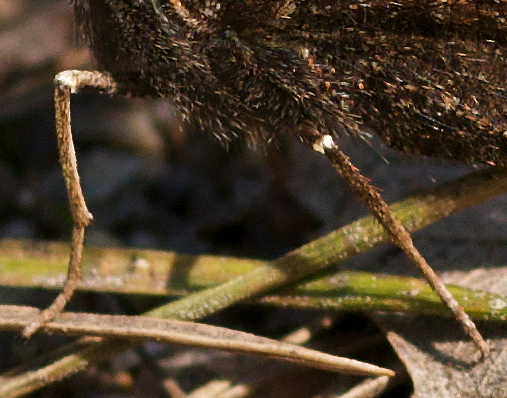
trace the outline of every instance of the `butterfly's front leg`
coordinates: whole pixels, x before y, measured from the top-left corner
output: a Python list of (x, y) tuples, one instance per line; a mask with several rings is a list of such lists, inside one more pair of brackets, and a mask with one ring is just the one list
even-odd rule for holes
[(88, 88), (113, 95), (117, 90), (117, 85), (110, 74), (96, 71), (85, 71), (67, 70), (57, 74), (55, 78), (55, 110), (57, 139), (59, 158), (66, 187), (73, 223), (71, 243), (71, 250), (68, 268), (68, 273), (62, 291), (48, 308), (43, 311), (37, 321), (27, 326), (23, 332), (23, 336), (28, 338), (39, 329), (59, 315), (63, 310), (67, 302), (71, 299), (81, 275), (81, 263), (85, 229), (93, 219), (92, 215), (87, 208), (81, 186), (71, 128), (70, 96), (84, 88)]

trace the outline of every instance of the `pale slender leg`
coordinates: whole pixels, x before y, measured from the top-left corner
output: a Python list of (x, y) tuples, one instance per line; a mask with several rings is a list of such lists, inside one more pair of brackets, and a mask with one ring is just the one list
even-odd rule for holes
[(414, 245), (410, 234), (394, 215), (379, 193), (370, 185), (368, 181), (350, 161), (345, 154), (341, 152), (331, 136), (319, 134), (312, 125), (302, 125), (301, 130), (301, 136), (304, 142), (311, 146), (313, 150), (325, 154), (337, 171), (345, 180), (389, 234), (393, 243), (400, 247), (407, 256), (422, 273), (427, 281), (439, 296), (441, 300), (452, 312), (462, 327), (465, 333), (471, 338), (483, 357), (489, 353), (489, 347), (473, 322), (448, 290), (443, 282), (429, 265)]
[(67, 302), (71, 299), (81, 275), (81, 263), (85, 229), (93, 218), (87, 208), (81, 187), (71, 129), (70, 96), (83, 88), (90, 88), (110, 94), (116, 93), (116, 84), (109, 74), (93, 71), (79, 71), (70, 70), (59, 73), (55, 78), (55, 98), (56, 129), (60, 163), (62, 168), (62, 174), (64, 178), (72, 216), (73, 224), (71, 243), (71, 249), (67, 277), (62, 291), (50, 306), (42, 312), (37, 322), (28, 325), (23, 332), (24, 337), (28, 338), (46, 323), (52, 320), (62, 312)]
[[(81, 188), (71, 130), (70, 105), (70, 95), (84, 88), (92, 88), (114, 95), (117, 91), (116, 83), (109, 74), (93, 71), (65, 71), (58, 74), (55, 79), (55, 101), (57, 137), (60, 161), (68, 195), (73, 220), (72, 243), (67, 277), (62, 291), (48, 308), (42, 312), (38, 321), (26, 326), (22, 336), (29, 337), (46, 323), (58, 316), (73, 295), (81, 273), (81, 261), (85, 229), (93, 218), (87, 208)], [(426, 279), (439, 296), (444, 304), (451, 310), (467, 335), (471, 337), (483, 356), (489, 352), (489, 347), (480, 334), (475, 325), (415, 247), (410, 235), (393, 214), (378, 192), (370, 185), (368, 181), (338, 148), (331, 136), (319, 134), (312, 125), (306, 124), (301, 127), (301, 137), (314, 150), (326, 155), (339, 173), (346, 181), (390, 235), (394, 243), (398, 245), (423, 274)]]

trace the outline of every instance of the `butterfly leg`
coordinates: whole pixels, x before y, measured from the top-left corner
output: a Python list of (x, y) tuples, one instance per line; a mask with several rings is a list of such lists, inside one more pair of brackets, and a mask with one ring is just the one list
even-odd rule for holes
[(81, 263), (85, 229), (93, 219), (92, 215), (87, 208), (81, 187), (71, 129), (71, 123), (70, 100), (71, 94), (75, 93), (84, 88), (89, 88), (113, 95), (116, 91), (116, 83), (109, 74), (95, 71), (81, 71), (69, 70), (58, 73), (55, 78), (55, 107), (57, 142), (61, 167), (71, 211), (73, 223), (71, 242), (71, 249), (67, 275), (63, 289), (50, 306), (42, 312), (38, 320), (28, 325), (23, 331), (23, 336), (28, 338), (39, 329), (52, 320), (62, 312), (67, 302), (71, 299), (81, 275)]
[(422, 273), (426, 280), (439, 296), (441, 300), (452, 312), (462, 327), (465, 333), (471, 338), (483, 357), (489, 353), (489, 347), (473, 322), (449, 291), (441, 279), (432, 269), (414, 245), (410, 234), (394, 215), (379, 193), (350, 161), (348, 157), (343, 153), (330, 135), (321, 135), (311, 124), (303, 124), (301, 128), (300, 135), (304, 142), (317, 152), (323, 153), (331, 162), (335, 168), (389, 234), (392, 240), (407, 256)]

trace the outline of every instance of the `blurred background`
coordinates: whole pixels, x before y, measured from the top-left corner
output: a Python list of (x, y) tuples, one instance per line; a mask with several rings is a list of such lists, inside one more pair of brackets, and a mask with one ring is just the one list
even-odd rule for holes
[[(72, 98), (72, 119), (80, 170), (87, 201), (97, 220), (88, 231), (88, 244), (144, 246), (193, 252), (216, 252), (273, 258), (339, 224), (343, 209), (342, 200), (348, 193), (343, 194), (337, 178), (325, 160), (311, 154), (291, 137), (282, 137), (279, 143), (266, 151), (249, 147), (243, 142), (235, 142), (228, 148), (223, 148), (212, 137), (181, 134), (170, 100), (127, 99), (83, 93)], [(0, 236), (31, 238), (58, 239), (69, 237), (69, 214), (57, 159), (52, 98), (52, 81), (56, 72), (66, 69), (92, 69), (87, 49), (77, 46), (73, 31), (71, 11), (66, 1), (4, 1), (0, 5), (0, 87), (0, 120), (1, 124), (0, 173), (2, 186)]]
[[(219, 254), (273, 259), (366, 213), (323, 156), (313, 153), (292, 137), (280, 137), (279, 142), (266, 150), (253, 148), (239, 141), (224, 149), (210, 136), (181, 134), (170, 100), (111, 98), (104, 95), (84, 94), (72, 97), (72, 122), (80, 172), (86, 199), (95, 221), (87, 231), (87, 245), (147, 247), (189, 253)], [(79, 46), (73, 33), (71, 10), (66, 0), (0, 0), (0, 238), (68, 241), (70, 236), (71, 220), (59, 166), (55, 139), (52, 80), (56, 72), (67, 69), (93, 69), (88, 50)], [(460, 270), (504, 264), (507, 257), (507, 204), (505, 198), (499, 198), (439, 223), (416, 234), (416, 243), (437, 270)], [(341, 147), (391, 202), (473, 170), (472, 166), (416, 157), (392, 151), (372, 137), (370, 144), (343, 136)], [(106, 369), (94, 369), (84, 376), (32, 396), (120, 397), (139, 396), (137, 380), (104, 390), (99, 387), (106, 378), (112, 386), (118, 374), (145, 380), (159, 376), (149, 365), (132, 377), (131, 368), (150, 361), (142, 354), (127, 354)], [(290, 310), (249, 308), (238, 311), (226, 311), (224, 323), (275, 337), (315, 315)], [(374, 271), (415, 274), (410, 264), (389, 244), (347, 263), (348, 267)], [(3, 333), (1, 345), (14, 355), (1, 367), (6, 369), (48, 346), (48, 338), (39, 336), (27, 345), (11, 334)], [(349, 336), (352, 330), (376, 330), (365, 318), (346, 315), (342, 327)], [(37, 297), (23, 296), (25, 304), (46, 306), (54, 296), (43, 294)], [(84, 308), (91, 311), (110, 305), (91, 298)], [(142, 390), (145, 397), (168, 396), (153, 386), (154, 391)], [(313, 395), (300, 389), (290, 397)], [(159, 353), (165, 349), (152, 344), (148, 350)], [(84, 383), (96, 384), (98, 388), (77, 388)]]

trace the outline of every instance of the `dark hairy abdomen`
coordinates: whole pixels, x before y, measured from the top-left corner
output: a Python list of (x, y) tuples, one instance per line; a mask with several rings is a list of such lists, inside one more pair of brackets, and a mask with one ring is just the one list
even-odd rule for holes
[(281, 132), (296, 131), (302, 123), (311, 122), (322, 134), (359, 133), (366, 127), (372, 129), (391, 145), (406, 151), (497, 165), (507, 165), (506, 68), (505, 50), (507, 41), (504, 4), (492, 1), (474, 1), (451, 4), (426, 1), (370, 2), (324, 0), (306, 1), (255, 1), (251, 2), (190, 0), (182, 1), (183, 10), (176, 10), (171, 1), (74, 0), (78, 25), (90, 44), (99, 68), (107, 70), (132, 94), (171, 97), (182, 112), (191, 128), (207, 130), (225, 141), (240, 135), (261, 143)]

